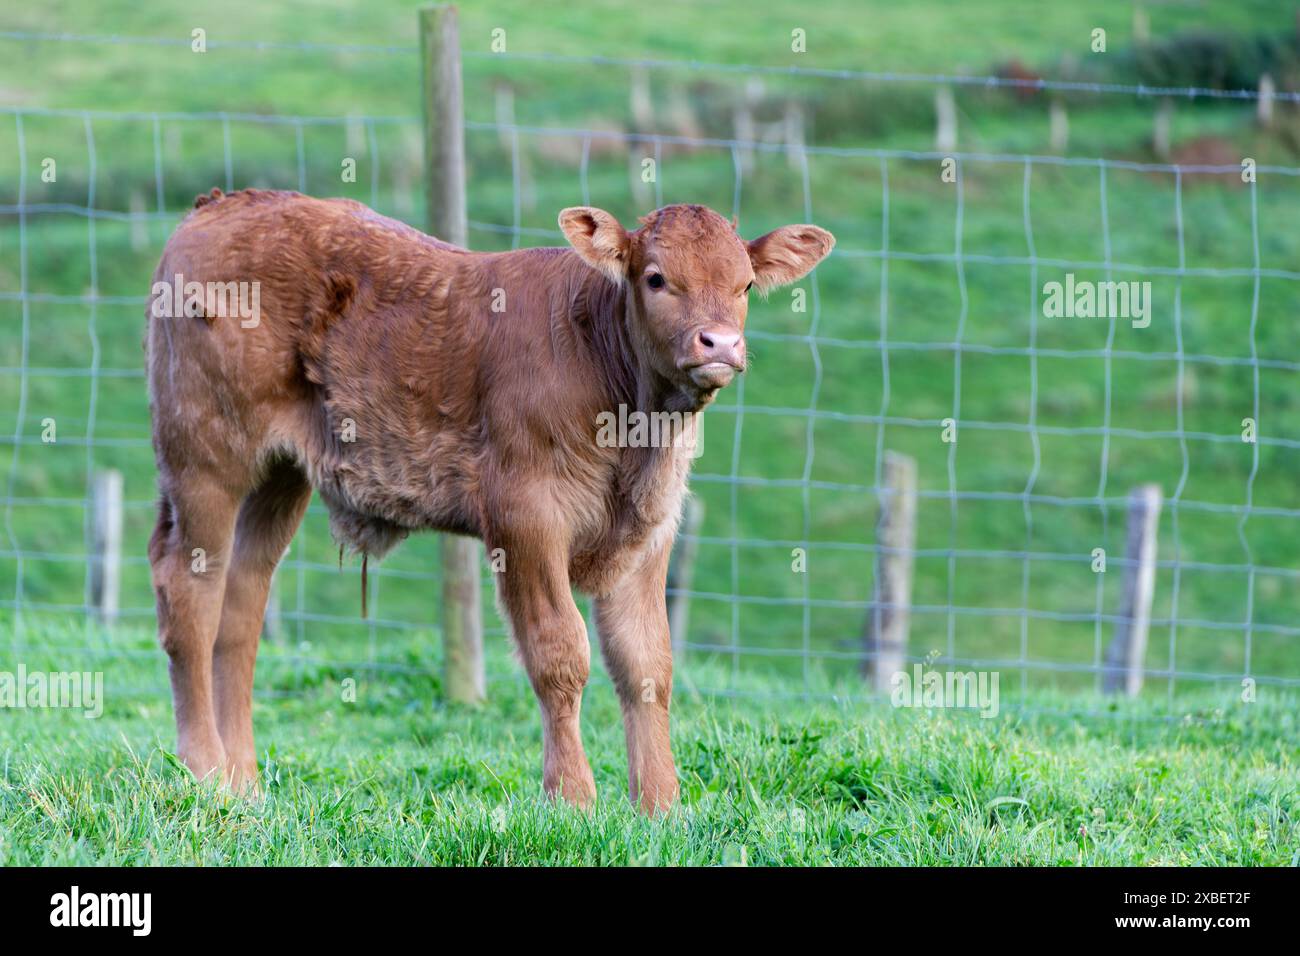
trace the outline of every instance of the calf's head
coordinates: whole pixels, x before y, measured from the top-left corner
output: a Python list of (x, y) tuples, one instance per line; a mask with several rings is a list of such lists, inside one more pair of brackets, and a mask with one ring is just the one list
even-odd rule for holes
[(748, 242), (740, 238), (733, 223), (703, 205), (669, 205), (641, 219), (641, 227), (628, 233), (612, 214), (592, 207), (567, 208), (560, 213), (559, 225), (575, 251), (589, 265), (626, 287), (631, 337), (641, 362), (683, 392), (694, 406), (704, 405), (746, 367), (746, 348), (743, 336), (750, 290), (762, 292), (799, 280), (829, 253), (836, 240), (828, 231), (812, 225), (787, 225)]

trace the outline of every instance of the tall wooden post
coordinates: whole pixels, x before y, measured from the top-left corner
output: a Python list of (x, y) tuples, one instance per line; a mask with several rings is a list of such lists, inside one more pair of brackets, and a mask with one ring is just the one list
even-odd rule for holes
[[(733, 136), (738, 141), (747, 143), (758, 140), (758, 127), (755, 116), (756, 110), (762, 101), (764, 93), (764, 84), (757, 78), (751, 78), (737, 95), (733, 110)], [(753, 146), (741, 146), (738, 151), (742, 174), (747, 175), (753, 170), (755, 158)]]
[(1162, 500), (1160, 487), (1154, 483), (1137, 487), (1130, 493), (1127, 523), (1127, 544), (1123, 601), (1112, 642), (1108, 650), (1102, 689), (1108, 693), (1123, 692), (1129, 696), (1135, 696), (1141, 691), (1155, 578), (1157, 547), (1157, 529)]
[(1274, 110), (1274, 100), (1276, 92), (1276, 85), (1270, 74), (1263, 74), (1259, 80), (1259, 97), (1257, 103), (1257, 123), (1262, 127), (1269, 127), (1273, 124)]
[[(445, 3), (422, 7), (419, 12), (423, 73), (427, 222), (429, 230), (439, 238), (462, 247), (468, 244), (465, 175), (462, 79), (457, 7)], [(470, 704), (481, 702), (486, 696), (483, 655), (480, 568), (476, 541), (446, 534), (441, 540), (442, 586), (442, 621), (445, 663), (444, 684), (448, 699)]]
[(1164, 98), (1159, 101), (1154, 120), (1152, 141), (1153, 151), (1158, 158), (1168, 159), (1170, 155), (1172, 131), (1173, 103), (1170, 98)]
[(799, 172), (803, 167), (804, 159), (803, 152), (805, 145), (805, 113), (803, 103), (792, 96), (786, 103), (784, 114), (784, 141), (790, 148), (785, 151), (788, 167)]
[(950, 87), (940, 86), (935, 88), (935, 107), (936, 119), (935, 150), (941, 152), (951, 152), (957, 149), (957, 113), (954, 95)]
[(89, 555), (90, 600), (101, 623), (110, 624), (115, 622), (119, 609), (121, 554), (123, 519), (123, 477), (121, 472), (114, 470), (102, 470), (95, 473), (92, 480)]
[(268, 591), (268, 599), (263, 613), (262, 640), (278, 644), (282, 642), (283, 638), (281, 623), (282, 605), (279, 593), (279, 566), (272, 574)]
[(674, 653), (680, 653), (687, 640), (689, 610), (689, 596), (686, 592), (690, 590), (698, 544), (697, 538), (704, 516), (704, 505), (697, 497), (686, 497), (683, 507), (683, 514), (679, 533), (673, 549), (667, 574), (667, 604), (670, 635)]
[(1136, 3), (1133, 9), (1133, 39), (1135, 43), (1142, 44), (1148, 43), (1150, 39), (1150, 21), (1148, 13), (1141, 3)]
[(866, 670), (875, 691), (883, 693), (889, 692), (893, 675), (905, 667), (910, 616), (915, 544), (917, 466), (914, 458), (887, 450), (882, 467), (882, 490), (876, 536), (878, 549), (877, 571), (872, 604), (866, 624)]
[(1068, 117), (1064, 99), (1056, 96), (1051, 102), (1049, 120), (1050, 147), (1053, 152), (1059, 154), (1065, 154), (1068, 145), (1069, 131)]
[[(653, 106), (648, 71), (642, 67), (633, 67), (630, 79), (630, 108), (633, 124), (633, 132), (637, 134), (650, 134), (656, 132)], [(629, 182), (635, 202), (638, 207), (652, 206), (655, 193), (651, 185), (643, 179), (643, 162), (654, 149), (653, 143), (643, 141), (629, 142), (628, 159)], [(656, 165), (654, 175), (657, 182), (660, 172)]]

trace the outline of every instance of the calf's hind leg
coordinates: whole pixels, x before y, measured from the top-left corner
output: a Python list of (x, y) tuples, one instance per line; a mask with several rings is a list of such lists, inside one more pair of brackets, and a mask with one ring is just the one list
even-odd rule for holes
[(276, 463), (258, 488), (247, 496), (240, 507), (236, 521), (231, 562), (226, 574), (224, 599), (213, 654), (213, 667), (216, 721), (225, 756), (226, 781), (237, 790), (256, 790), (258, 770), (253, 735), (251, 708), (255, 662), (272, 576), (302, 519), (312, 491), (300, 467), (290, 462)]
[(163, 488), (158, 521), (150, 541), (149, 552), (161, 643), (168, 656), (178, 737), (177, 754), (200, 781), (224, 770), (225, 753), (216, 722), (212, 690), (213, 648), (219, 627), (229, 553), (239, 498), (220, 483), (191, 473), (183, 481), (168, 482)]

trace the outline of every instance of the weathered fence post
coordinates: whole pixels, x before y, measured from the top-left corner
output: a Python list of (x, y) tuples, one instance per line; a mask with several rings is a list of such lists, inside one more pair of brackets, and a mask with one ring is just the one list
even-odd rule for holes
[(102, 470), (95, 473), (92, 480), (89, 555), (90, 598), (98, 619), (105, 624), (111, 624), (116, 620), (119, 608), (122, 531), (123, 519), (123, 475), (117, 470)]
[[(650, 83), (649, 72), (643, 67), (637, 66), (632, 69), (630, 77), (629, 106), (632, 118), (632, 133), (639, 136), (657, 133)], [(643, 163), (650, 158), (646, 153), (653, 152), (653, 144), (647, 140), (628, 140), (628, 158), (629, 182), (635, 203), (640, 207), (652, 205), (655, 194), (653, 187), (645, 180)], [(659, 172), (656, 162), (653, 176), (658, 180)]]
[(1127, 524), (1127, 540), (1123, 602), (1108, 653), (1103, 680), (1103, 690), (1108, 693), (1122, 692), (1135, 697), (1141, 690), (1155, 579), (1158, 523), (1162, 500), (1161, 488), (1157, 485), (1149, 484), (1135, 488), (1130, 494)]
[(935, 150), (941, 152), (951, 152), (957, 148), (957, 116), (954, 96), (950, 87), (940, 86), (935, 89), (936, 130), (935, 137)]
[(279, 568), (278, 565), (269, 582), (268, 598), (264, 612), (262, 631), (262, 639), (274, 643), (278, 643), (282, 640), (281, 617), (282, 608), (279, 593)]
[(1134, 4), (1132, 22), (1134, 43), (1143, 44), (1149, 42), (1150, 36), (1150, 21), (1148, 13), (1141, 3)]
[(1055, 97), (1051, 100), (1049, 120), (1050, 147), (1053, 153), (1061, 154), (1065, 153), (1068, 145), (1069, 133), (1068, 115), (1063, 97)]
[(443, 573), (442, 600), (442, 621), (444, 640), (446, 693), (450, 699), (469, 704), (482, 702), (486, 696), (482, 635), (481, 574), (477, 543), (472, 539), (444, 534), (441, 544), (441, 561)]
[(517, 163), (519, 203), (522, 209), (533, 210), (536, 206), (536, 188), (530, 162), (530, 153), (525, 147), (516, 128), (515, 87), (510, 81), (501, 79), (493, 83), (495, 120), (498, 127), (498, 141), (512, 163)]
[(1169, 98), (1162, 98), (1159, 103), (1155, 115), (1152, 140), (1153, 150), (1156, 156), (1162, 159), (1169, 158), (1171, 147), (1173, 104)]
[[(758, 128), (755, 114), (763, 99), (765, 87), (761, 80), (755, 77), (751, 77), (737, 96), (733, 106), (733, 135), (735, 140), (744, 143), (752, 143), (758, 139)], [(753, 170), (755, 161), (754, 148), (750, 146), (740, 146), (738, 152), (742, 173), (747, 174)]]
[(516, 123), (514, 85), (507, 80), (500, 79), (493, 83), (495, 121), (498, 127), (498, 140), (503, 150), (510, 151), (513, 147), (513, 134), (511, 129)]
[(877, 692), (889, 692), (893, 675), (904, 668), (909, 630), (915, 542), (917, 468), (915, 458), (887, 450), (883, 464), (881, 493), (876, 537), (878, 550), (873, 598), (865, 630), (867, 656), (864, 668)]
[(1259, 97), (1257, 103), (1257, 123), (1262, 127), (1270, 127), (1273, 121), (1274, 113), (1274, 103), (1276, 91), (1276, 85), (1270, 74), (1263, 74), (1259, 80)]
[(696, 497), (687, 497), (684, 502), (682, 520), (672, 553), (667, 574), (667, 602), (669, 626), (673, 651), (678, 654), (683, 649), (687, 639), (689, 611), (689, 591), (691, 587), (695, 559), (698, 548), (697, 537), (704, 517), (704, 504)]
[(129, 240), (132, 251), (138, 252), (146, 248), (149, 242), (149, 229), (147, 223), (148, 217), (146, 213), (147, 209), (144, 197), (139, 189), (133, 189), (130, 194), (129, 203), (129, 208), (131, 216), (130, 223)]
[[(438, 3), (420, 8), (420, 27), (423, 73), (427, 223), (432, 234), (461, 247), (468, 245), (466, 204), (462, 82), (456, 6)], [(467, 538), (445, 534), (441, 540), (442, 587), (442, 618), (445, 664), (445, 693), (450, 700), (475, 704), (486, 697), (483, 657), (480, 568), (477, 542)]]
[(787, 164), (790, 169), (798, 171), (803, 168), (804, 158), (803, 153), (805, 145), (805, 115), (802, 101), (791, 97), (786, 102), (783, 120), (783, 138), (788, 147), (786, 151)]

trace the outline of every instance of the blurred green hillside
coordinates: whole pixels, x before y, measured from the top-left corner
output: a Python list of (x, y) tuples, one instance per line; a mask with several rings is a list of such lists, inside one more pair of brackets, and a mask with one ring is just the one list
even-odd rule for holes
[[(837, 234), (837, 252), (818, 269), (804, 313), (784, 291), (750, 305), (752, 371), (709, 412), (694, 488), (706, 507), (690, 622), (695, 653), (788, 676), (792, 691), (813, 671), (851, 672), (871, 591), (878, 449), (899, 449), (918, 458), (921, 490), (912, 650), (1033, 665), (1032, 683), (1089, 688), (1120, 600), (1121, 574), (1092, 574), (1090, 552), (1124, 553), (1124, 494), (1146, 481), (1179, 498), (1164, 509), (1150, 668), (1299, 678), (1297, 528), (1300, 417), (1295, 318), (1300, 299), (1300, 178), (1263, 172), (1253, 190), (1234, 173), (1212, 176), (1020, 161), (1015, 155), (1052, 156), (1050, 95), (957, 86), (958, 150), (1010, 158), (961, 161), (961, 188), (941, 181), (936, 159), (852, 154), (852, 150), (929, 151), (934, 145), (933, 85), (764, 73), (759, 87), (735, 70), (647, 69), (648, 121), (632, 108), (639, 70), (561, 59), (593, 55), (757, 66), (979, 75), (1012, 70), (1089, 82), (1209, 85), (1275, 68), (1280, 89), (1293, 89), (1294, 13), (1273, 3), (1147, 5), (1149, 40), (1135, 43), (1132, 5), (987, 3), (572, 4), (476, 3), (462, 6), (471, 244), (478, 249), (557, 243), (556, 211), (586, 201), (631, 222), (656, 203), (699, 201), (737, 215), (746, 236), (808, 217)], [(163, 242), (197, 192), (257, 185), (352, 197), (421, 225), (420, 78), (413, 4), (67, 3), (6, 10), (0, 30), (169, 38), (180, 45), (0, 38), (0, 230), (0, 437), (10, 454), (0, 552), (0, 601), (64, 615), (84, 601), (84, 500), (91, 467), (121, 468), (129, 501), (123, 604), (145, 618), (152, 603), (143, 548), (152, 524), (153, 469), (141, 364), (142, 300)], [(315, 507), (279, 580), (288, 638), (326, 646), (339, 656), (384, 657), (385, 624), (435, 622), (434, 538), (412, 538), (372, 577), (372, 622), (361, 625), (355, 567), (341, 579), (320, 507)], [(1278, 103), (1272, 128), (1255, 124), (1254, 103), (1200, 98), (1173, 102), (1172, 160), (1190, 164), (1300, 166), (1300, 118), (1293, 104)], [(1069, 114), (1067, 157), (1151, 161), (1156, 99), (1081, 93), (1057, 97)], [(618, 145), (626, 131), (731, 139), (735, 105), (748, 95), (762, 130), (800, 114), (807, 143), (848, 151), (797, 156), (663, 145), (655, 185), (644, 192), (629, 174), (655, 147)], [(1041, 317), (1041, 285), (1065, 276), (1104, 279), (1110, 262), (1114, 278), (1152, 282), (1152, 326)], [(230, 42), (391, 46), (381, 51), (222, 47)], [(549, 136), (484, 128), (512, 116), (518, 124), (566, 129)], [(213, 48), (200, 56), (183, 44), (201, 26)], [(1261, 444), (1238, 440), (1245, 417), (1258, 418)], [(940, 421), (960, 420), (957, 446), (940, 442)], [(808, 573), (791, 573), (792, 548), (808, 548)], [(505, 29), (508, 56), (490, 55), (491, 32)], [(1089, 52), (1093, 28), (1107, 29), (1108, 53)], [(807, 31), (807, 53), (790, 53), (793, 28)], [(58, 442), (41, 442), (43, 419), (57, 421)], [(347, 157), (357, 159), (356, 183), (339, 177)], [(57, 181), (40, 178), (45, 158), (56, 160)], [(136, 217), (83, 215), (86, 206)]]

